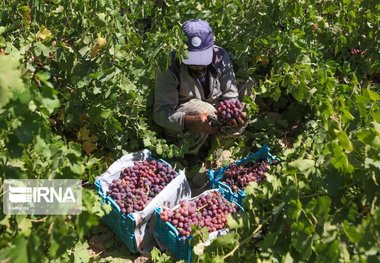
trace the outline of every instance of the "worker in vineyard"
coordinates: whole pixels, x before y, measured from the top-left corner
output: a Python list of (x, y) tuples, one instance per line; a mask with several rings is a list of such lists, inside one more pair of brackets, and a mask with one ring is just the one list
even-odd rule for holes
[[(200, 19), (186, 21), (182, 27), (183, 31), (187, 38), (188, 56), (178, 60), (173, 51), (170, 67), (164, 72), (159, 72), (156, 80), (155, 93), (154, 118), (155, 122), (160, 126), (164, 128), (165, 133), (172, 138), (178, 139), (189, 146), (189, 154), (196, 155), (208, 136), (211, 134), (217, 133), (219, 129), (213, 125), (212, 120), (218, 119), (216, 107), (221, 100), (238, 100), (238, 91), (232, 63), (226, 51), (221, 47), (214, 45), (214, 34), (211, 28), (207, 22)], [(230, 122), (231, 126), (238, 128), (244, 125), (245, 119), (245, 114), (237, 116), (234, 116)]]

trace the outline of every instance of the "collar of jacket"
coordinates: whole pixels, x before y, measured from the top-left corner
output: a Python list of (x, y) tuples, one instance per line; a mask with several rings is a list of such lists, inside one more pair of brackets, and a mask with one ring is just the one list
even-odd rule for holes
[(216, 67), (214, 63), (214, 60), (209, 66), (208, 64), (208, 69), (211, 74), (214, 78), (218, 78), (218, 72)]

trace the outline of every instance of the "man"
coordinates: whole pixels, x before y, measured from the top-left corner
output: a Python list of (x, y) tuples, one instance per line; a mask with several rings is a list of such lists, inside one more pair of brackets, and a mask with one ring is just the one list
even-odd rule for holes
[[(216, 119), (216, 111), (215, 107), (219, 101), (227, 99), (238, 99), (238, 93), (235, 76), (232, 64), (226, 51), (222, 48), (214, 45), (214, 35), (212, 30), (208, 23), (200, 19), (186, 21), (182, 27), (183, 30), (188, 39), (186, 43), (188, 47), (188, 58), (182, 58), (182, 64), (174, 55), (171, 64), (166, 72), (158, 74), (156, 82), (155, 93), (154, 119), (156, 123), (162, 127), (169, 136), (178, 138), (186, 141), (190, 147), (189, 153), (196, 155), (209, 134), (217, 133), (218, 129), (212, 125), (211, 119)], [(235, 126), (239, 127), (244, 124), (244, 119), (237, 117), (233, 122)]]

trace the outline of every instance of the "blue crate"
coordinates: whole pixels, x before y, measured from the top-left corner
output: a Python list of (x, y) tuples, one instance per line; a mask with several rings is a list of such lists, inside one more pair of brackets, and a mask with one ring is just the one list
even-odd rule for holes
[[(234, 201), (241, 206), (243, 206), (243, 201), (246, 195), (243, 190), (239, 190), (238, 193), (234, 193), (230, 187), (226, 184), (220, 181), (223, 179), (225, 171), (228, 169), (229, 165), (228, 165), (215, 170), (209, 169), (207, 173), (210, 181), (211, 188), (218, 188), (223, 194), (230, 202)], [(234, 164), (239, 165), (243, 165), (248, 162), (252, 162), (266, 160), (271, 163), (275, 161), (279, 161), (279, 159), (270, 153), (270, 148), (265, 144), (260, 150), (245, 157), (239, 160)]]
[[(134, 234), (136, 226), (136, 221), (134, 218), (132, 213), (126, 215), (122, 213), (120, 208), (116, 202), (109, 196), (108, 196), (103, 192), (100, 183), (99, 179), (94, 183), (98, 190), (98, 194), (102, 199), (101, 203), (110, 205), (112, 209), (108, 214), (103, 217), (103, 219), (109, 227), (117, 236), (128, 248), (132, 253), (137, 253), (137, 246), (135, 238), (135, 234)], [(170, 164), (165, 161), (161, 159), (155, 159), (150, 157), (146, 160), (156, 160), (165, 164), (172, 168)]]
[[(163, 222), (160, 217), (161, 208), (156, 208), (155, 211), (156, 222), (156, 226), (154, 234), (157, 240), (162, 244), (172, 253), (173, 253), (176, 258), (180, 260), (184, 260), (188, 262), (192, 262), (192, 247), (189, 242), (190, 242), (191, 236), (187, 236), (186, 240), (182, 240), (176, 227), (169, 222)], [(237, 205), (240, 211), (245, 211), (240, 205), (233, 201)], [(218, 189), (220, 193), (224, 196), (225, 192), (220, 189)]]

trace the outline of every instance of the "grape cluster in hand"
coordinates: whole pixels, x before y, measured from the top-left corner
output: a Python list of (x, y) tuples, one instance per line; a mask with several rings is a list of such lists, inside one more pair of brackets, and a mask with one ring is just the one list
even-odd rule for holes
[(217, 107), (217, 114), (216, 112), (219, 121), (232, 125), (232, 121), (235, 119), (239, 118), (244, 119), (243, 107), (240, 101), (236, 99), (227, 99), (229, 100), (224, 100), (219, 103)]
[(176, 227), (182, 240), (186, 240), (186, 237), (190, 235), (192, 226), (197, 225), (201, 227), (207, 227), (208, 231), (211, 232), (225, 228), (227, 223), (227, 215), (237, 211), (237, 207), (235, 203), (228, 202), (218, 191), (213, 191), (201, 196), (196, 200), (181, 202), (178, 208), (174, 210), (166, 209), (164, 208), (160, 215), (161, 220), (164, 222), (169, 222)]
[(135, 161), (133, 166), (128, 167), (121, 172), (120, 179), (113, 180), (107, 193), (110, 196), (114, 199), (121, 209), (121, 212), (126, 214), (143, 210), (147, 204), (169, 184), (176, 176), (176, 172), (167, 165), (163, 163), (153, 160), (150, 161), (136, 162)]
[(268, 163), (265, 161), (261, 161), (253, 163), (251, 162), (244, 165), (237, 166), (236, 164), (231, 164), (228, 168), (224, 173), (223, 182), (230, 186), (233, 192), (237, 193), (239, 189), (244, 190), (247, 185), (251, 182), (255, 182), (259, 183), (265, 180), (265, 173), (269, 167)]

